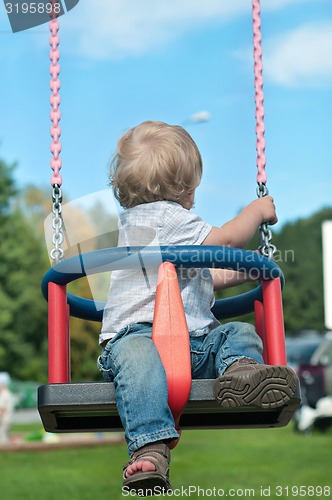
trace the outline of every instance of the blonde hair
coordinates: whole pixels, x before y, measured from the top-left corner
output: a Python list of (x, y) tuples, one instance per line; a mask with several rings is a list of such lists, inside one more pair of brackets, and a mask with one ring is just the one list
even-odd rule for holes
[(196, 144), (189, 134), (181, 127), (155, 121), (146, 121), (128, 131), (119, 141), (117, 147), (117, 152), (111, 164), (110, 183), (113, 188), (115, 196), (123, 207), (130, 208), (142, 203), (146, 203), (161, 200), (168, 200), (177, 201), (182, 204), (189, 192), (195, 189), (200, 182), (202, 174), (202, 159)]

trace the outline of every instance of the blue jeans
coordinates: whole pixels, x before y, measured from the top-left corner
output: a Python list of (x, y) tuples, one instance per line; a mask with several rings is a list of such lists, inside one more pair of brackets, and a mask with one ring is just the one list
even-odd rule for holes
[[(178, 433), (175, 428), (173, 417), (168, 405), (167, 385), (165, 371), (156, 348), (152, 340), (152, 325), (147, 323), (129, 325), (121, 330), (107, 343), (98, 359), (98, 367), (106, 381), (114, 381), (118, 411), (123, 425), (130, 455), (144, 445), (161, 440), (172, 440), (178, 438)], [(258, 363), (263, 363), (262, 354), (262, 343), (253, 326), (249, 324), (240, 322), (230, 322), (222, 325), (211, 331), (202, 331), (191, 336), (191, 361), (193, 378), (215, 378), (223, 374), (226, 369), (235, 361), (243, 357), (254, 358)]]

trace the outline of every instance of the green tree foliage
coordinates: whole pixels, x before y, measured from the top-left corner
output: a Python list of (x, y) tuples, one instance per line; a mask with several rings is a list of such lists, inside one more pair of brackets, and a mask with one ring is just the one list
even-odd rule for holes
[(15, 165), (6, 165), (0, 158), (0, 221), (2, 222), (3, 218), (6, 215), (10, 205), (11, 200), (16, 191), (13, 180), (12, 175)]
[(18, 196), (13, 179), (13, 168), (0, 161), (0, 252), (0, 370), (8, 371), (15, 378), (24, 379), (45, 380), (47, 358), (46, 343), (47, 319), (46, 306), (40, 295), (40, 282), (47, 265), (41, 242), (33, 232), (24, 215), (14, 202), (14, 196)]
[(332, 220), (332, 208), (325, 208), (306, 219), (302, 219), (286, 224), (279, 233), (275, 235), (274, 241), (279, 250), (278, 254), (280, 261), (276, 260), (285, 274), (285, 285), (283, 293), (284, 312), (286, 331), (294, 331), (300, 329), (311, 329), (324, 330), (324, 307), (322, 247), (322, 222), (326, 220)]

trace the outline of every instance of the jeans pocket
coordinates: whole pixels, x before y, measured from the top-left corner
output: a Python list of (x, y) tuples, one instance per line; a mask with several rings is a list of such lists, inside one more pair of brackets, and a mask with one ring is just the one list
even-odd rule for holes
[(97, 366), (103, 377), (105, 381), (112, 382), (114, 379), (114, 373), (111, 367), (110, 354), (110, 352), (105, 349), (103, 349), (102, 353), (97, 359)]

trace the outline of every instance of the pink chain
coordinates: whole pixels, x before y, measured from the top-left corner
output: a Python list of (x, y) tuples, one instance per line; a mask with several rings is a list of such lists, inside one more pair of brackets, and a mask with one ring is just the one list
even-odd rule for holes
[(255, 114), (256, 118), (256, 143), (257, 157), (256, 161), (258, 172), (256, 179), (258, 183), (266, 183), (266, 175), (265, 168), (266, 164), (265, 149), (266, 144), (264, 137), (265, 130), (264, 119), (264, 112), (263, 75), (262, 52), (261, 39), (262, 41), (261, 31), (260, 8), (260, 0), (252, 0), (253, 18), (254, 52), (254, 64), (255, 86), (255, 96), (256, 110)]
[(50, 131), (52, 139), (51, 146), (52, 157), (51, 162), (51, 167), (54, 173), (51, 178), (51, 184), (54, 188), (55, 184), (60, 187), (62, 183), (62, 177), (60, 173), (60, 170), (62, 166), (62, 161), (60, 157), (61, 147), (60, 137), (61, 135), (61, 128), (59, 124), (61, 117), (61, 113), (59, 107), (61, 99), (59, 94), (60, 84), (59, 76), (60, 72), (59, 57), (60, 59), (60, 52), (58, 48), (60, 41), (58, 33), (59, 29), (59, 23), (56, 17), (50, 21), (49, 28), (51, 33), (50, 40), (51, 49), (50, 52), (50, 58), (51, 62), (50, 69), (51, 78), (50, 83), (50, 88), (52, 92), (50, 99), (50, 102), (52, 109), (50, 113), (52, 124)]

